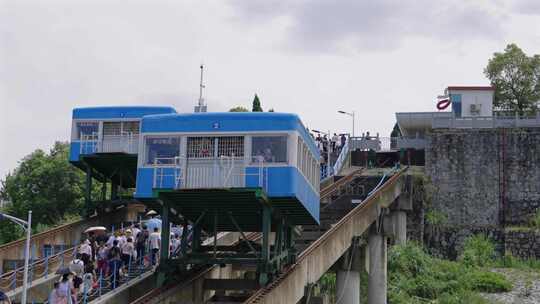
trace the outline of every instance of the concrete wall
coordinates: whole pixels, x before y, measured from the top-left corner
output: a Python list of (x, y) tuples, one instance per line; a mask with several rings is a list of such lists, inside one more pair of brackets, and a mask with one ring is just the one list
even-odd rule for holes
[(507, 231), (505, 234), (505, 247), (506, 251), (510, 253), (514, 256), (524, 259), (540, 259), (540, 231), (530, 230), (525, 230), (523, 231)]
[[(505, 216), (514, 223), (526, 222), (538, 207), (540, 200), (540, 129), (508, 129), (502, 130), (493, 129), (489, 130), (442, 130), (433, 132), (431, 142), (426, 152), (426, 173), (431, 180), (434, 189), (433, 208), (444, 213), (447, 217), (447, 225), (468, 225), (481, 226), (500, 225), (500, 213), (503, 202), (500, 197), (502, 190), (499, 185), (504, 181), (504, 194)], [(500, 166), (504, 166), (504, 175), (500, 179), (499, 172)]]
[(496, 242), (498, 251), (502, 253), (509, 250), (519, 256), (531, 255), (520, 244), (531, 242), (530, 246), (537, 246), (539, 238), (505, 232), (505, 227), (527, 224), (540, 206), (540, 129), (437, 130), (432, 133), (430, 143), (426, 151), (426, 164), (425, 171), (433, 194), (430, 206), (424, 206), (424, 212), (434, 212), (443, 215), (444, 219), (437, 227), (425, 226), (424, 240), (439, 254), (454, 257), (459, 253), (466, 238), (471, 235), (481, 233)]

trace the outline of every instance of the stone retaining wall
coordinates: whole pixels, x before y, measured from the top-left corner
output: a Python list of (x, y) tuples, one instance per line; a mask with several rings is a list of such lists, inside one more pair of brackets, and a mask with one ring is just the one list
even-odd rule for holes
[(514, 257), (518, 257), (524, 259), (540, 259), (540, 231), (536, 230), (532, 230), (528, 231), (507, 231), (505, 234), (505, 248), (507, 252), (511, 253)]

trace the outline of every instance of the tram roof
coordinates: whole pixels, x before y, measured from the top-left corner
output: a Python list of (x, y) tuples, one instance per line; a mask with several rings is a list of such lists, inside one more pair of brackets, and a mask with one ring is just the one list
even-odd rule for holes
[(119, 118), (117, 119), (134, 118), (141, 118), (146, 115), (177, 113), (174, 108), (167, 106), (100, 106), (96, 107), (88, 107), (74, 108), (72, 117), (75, 119), (112, 119)]

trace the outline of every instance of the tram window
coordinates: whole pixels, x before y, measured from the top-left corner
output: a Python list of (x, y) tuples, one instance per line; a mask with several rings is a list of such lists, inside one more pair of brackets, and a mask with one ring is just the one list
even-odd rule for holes
[(187, 148), (187, 158), (210, 158), (214, 157), (215, 151), (214, 152), (215, 137), (188, 137)]
[(130, 133), (134, 135), (137, 134), (139, 134), (139, 122), (137, 121), (127, 121), (122, 123), (122, 131), (125, 135), (125, 133)]
[(252, 138), (252, 157), (255, 159), (264, 159), (264, 162), (287, 162), (287, 136), (257, 136)]
[(218, 137), (218, 156), (227, 156), (244, 157), (244, 136), (229, 136), (227, 137)]
[(106, 136), (117, 136), (121, 135), (121, 122), (104, 122), (103, 125), (103, 135)]
[(154, 138), (147, 138), (146, 141), (147, 160), (147, 164), (174, 164), (174, 158), (180, 155), (180, 137), (156, 137)]
[(78, 122), (77, 125), (77, 137), (80, 139), (96, 139), (97, 141), (97, 136), (99, 128), (99, 123), (97, 122)]

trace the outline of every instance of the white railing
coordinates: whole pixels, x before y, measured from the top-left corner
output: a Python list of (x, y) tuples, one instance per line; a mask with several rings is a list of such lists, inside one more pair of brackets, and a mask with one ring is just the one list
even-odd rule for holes
[(350, 137), (351, 145), (351, 150), (365, 150), (382, 151), (391, 150), (391, 143), (390, 138), (383, 138), (378, 136), (376, 137)]
[(97, 132), (92, 134), (80, 134), (80, 149), (79, 153), (82, 154), (92, 154), (97, 152), (98, 144), (98, 142), (99, 144)]
[(426, 148), (427, 142), (425, 138), (417, 137), (373, 137), (369, 138), (361, 137), (355, 137), (351, 139), (351, 150), (372, 150), (377, 152), (386, 151), (396, 151), (402, 149), (411, 149), (409, 148), (420, 150)]
[(427, 145), (427, 141), (425, 138), (415, 137), (395, 137), (397, 138), (392, 138), (391, 148), (402, 149), (414, 149), (418, 150), (425, 149)]
[[(153, 188), (171, 188), (176, 189), (180, 188), (184, 179), (183, 175), (186, 171), (181, 170), (182, 162), (186, 157), (174, 157), (172, 158), (155, 158), (153, 165)], [(172, 185), (167, 184), (167, 181), (172, 179), (173, 182)]]
[(434, 117), (432, 121), (432, 129), (443, 128), (465, 128), (463, 129), (472, 128), (501, 128), (524, 127), (540, 127), (540, 114), (533, 116), (521, 116), (514, 114), (502, 113), (495, 113), (494, 116), (483, 116), (461, 117)]
[(108, 153), (113, 152), (122, 152), (130, 154), (137, 154), (138, 152), (139, 134), (134, 134), (130, 132), (128, 134), (127, 132), (121, 135), (111, 135), (103, 136), (100, 149), (98, 152)]
[(126, 132), (121, 135), (106, 135), (100, 140), (97, 134), (86, 135), (82, 134), (80, 136), (80, 154), (106, 153), (121, 152), (131, 154), (138, 154), (139, 135), (130, 132)]
[(334, 175), (338, 174), (341, 170), (346, 160), (349, 153), (350, 139), (345, 142), (345, 144), (341, 149), (340, 153), (333, 167), (332, 168), (332, 172), (330, 172), (330, 175)]
[[(257, 159), (248, 166), (246, 159), (242, 157), (227, 157), (223, 156), (218, 158), (204, 159), (188, 159), (182, 156), (171, 158), (155, 158), (153, 165), (153, 188), (194, 189), (229, 188), (239, 188), (246, 187), (246, 177), (255, 177), (257, 186), (267, 190), (268, 186), (267, 169), (264, 162)], [(249, 173), (246, 172), (247, 167), (251, 168)], [(250, 186), (253, 186), (251, 181)]]

